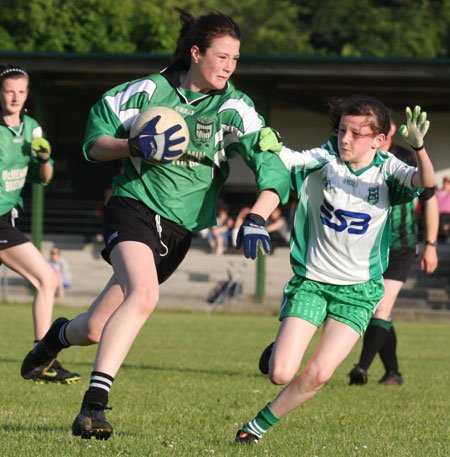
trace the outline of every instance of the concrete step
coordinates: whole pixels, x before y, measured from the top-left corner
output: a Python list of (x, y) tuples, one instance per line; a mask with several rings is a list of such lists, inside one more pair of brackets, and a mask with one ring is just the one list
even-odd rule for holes
[[(256, 262), (246, 259), (240, 254), (227, 253), (221, 256), (211, 254), (205, 240), (194, 238), (193, 244), (184, 261), (175, 273), (161, 287), (159, 308), (211, 311), (212, 307), (206, 300), (211, 291), (219, 281), (227, 279), (231, 275), (242, 279), (242, 293), (239, 298), (227, 301), (221, 308), (230, 310), (277, 314), (279, 309), (283, 287), (292, 275), (289, 258), (289, 248), (277, 248), (272, 255), (265, 257), (265, 293), (263, 303), (255, 303), (256, 277)], [(44, 239), (42, 246), (43, 255), (47, 258), (54, 242), (62, 248), (62, 254), (69, 263), (72, 275), (72, 286), (67, 290), (64, 298), (55, 301), (71, 306), (88, 306), (97, 296), (106, 284), (112, 273), (112, 268), (99, 256), (102, 245), (101, 240), (86, 243), (83, 237), (52, 236), (52, 239)], [(440, 263), (435, 274), (427, 276), (421, 272), (417, 261), (399, 296), (396, 306), (400, 312), (410, 309), (416, 312), (439, 310), (450, 310), (450, 281), (446, 273), (450, 267), (450, 245), (438, 247)], [(24, 279), (3, 265), (0, 274), (8, 279), (7, 287), (1, 287), (1, 296), (3, 301), (32, 302), (33, 292)]]

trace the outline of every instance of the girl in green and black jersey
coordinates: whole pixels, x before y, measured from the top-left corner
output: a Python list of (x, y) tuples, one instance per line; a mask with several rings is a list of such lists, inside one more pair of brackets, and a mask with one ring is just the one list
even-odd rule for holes
[[(29, 76), (23, 68), (9, 64), (0, 66), (0, 103), (1, 107), (0, 130), (0, 261), (29, 281), (36, 289), (33, 301), (33, 311), (35, 340), (38, 341), (43, 337), (50, 326), (53, 308), (55, 292), (58, 282), (57, 275), (39, 251), (16, 226), (16, 219), (23, 206), (22, 191), (27, 181), (47, 185), (53, 176), (53, 162), (50, 156), (50, 146), (42, 136), (42, 129), (36, 120), (25, 114), (24, 107), (29, 91)], [(57, 361), (45, 373), (40, 373), (32, 378), (37, 382), (73, 383), (81, 376), (63, 369)]]
[[(287, 200), (289, 190), (288, 173), (279, 157), (269, 152), (262, 152), (258, 145), (259, 130), (264, 126), (264, 121), (256, 111), (251, 99), (233, 87), (229, 80), (235, 70), (240, 51), (240, 31), (238, 25), (229, 17), (217, 12), (195, 18), (185, 11), (179, 9), (182, 25), (173, 64), (159, 73), (123, 84), (108, 91), (91, 110), (83, 149), (86, 158), (93, 162), (121, 159), (125, 171), (114, 179), (111, 198), (103, 211), (104, 258), (112, 264), (114, 273), (103, 291), (87, 312), (70, 321), (62, 318), (55, 321), (42, 344), (25, 358), (21, 374), (44, 370), (59, 350), (70, 345), (85, 345), (100, 342), (90, 384), (72, 428), (73, 434), (85, 438), (96, 437), (108, 440), (113, 428), (104, 414), (113, 380), (140, 329), (157, 305), (160, 284), (169, 277), (182, 261), (190, 245), (192, 233), (216, 224), (217, 202), (220, 190), (229, 173), (229, 159), (238, 153), (254, 173), (259, 193), (277, 204)], [(186, 152), (180, 159), (172, 161), (170, 148), (175, 145), (172, 127), (159, 134), (152, 130), (152, 120), (135, 138), (128, 138), (131, 124), (137, 115), (151, 106), (162, 106), (174, 109), (184, 117), (189, 129), (189, 142)], [(270, 214), (256, 205), (247, 217), (247, 225), (254, 226), (254, 233), (266, 252), (270, 251), (269, 237), (263, 223)], [(157, 158), (161, 164), (149, 163), (150, 158)]]

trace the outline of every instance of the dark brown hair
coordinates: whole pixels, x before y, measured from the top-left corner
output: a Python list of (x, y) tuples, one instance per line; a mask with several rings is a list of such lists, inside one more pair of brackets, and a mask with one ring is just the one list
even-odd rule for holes
[(211, 44), (214, 39), (219, 37), (228, 36), (240, 41), (241, 35), (239, 27), (230, 17), (215, 11), (195, 18), (188, 12), (175, 6), (175, 10), (179, 12), (182, 25), (177, 43), (177, 46), (173, 56), (174, 60), (179, 63), (185, 68), (189, 68), (191, 64), (191, 55), (190, 53), (192, 46), (197, 45), (201, 54), (204, 54)]
[(386, 136), (389, 132), (391, 123), (391, 117), (388, 108), (382, 103), (376, 99), (369, 96), (361, 95), (355, 95), (347, 98), (335, 97), (329, 103), (329, 122), (332, 129), (335, 133), (338, 132), (340, 120), (343, 115), (362, 116), (367, 117), (369, 126), (375, 135), (382, 133)]
[(25, 77), (29, 80), (29, 76), (25, 70), (21, 67), (17, 65), (7, 64), (5, 65), (0, 65), (0, 87), (2, 86), (3, 82), (3, 80), (7, 78), (11, 78), (16, 79), (21, 77)]

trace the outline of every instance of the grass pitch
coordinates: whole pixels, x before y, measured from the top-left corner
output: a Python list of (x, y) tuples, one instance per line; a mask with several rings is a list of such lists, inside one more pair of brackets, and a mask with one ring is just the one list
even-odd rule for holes
[[(403, 387), (381, 386), (376, 383), (383, 374), (381, 363), (376, 359), (369, 373), (369, 384), (365, 386), (348, 386), (348, 373), (359, 356), (361, 342), (323, 389), (307, 403), (286, 417), (255, 446), (236, 446), (233, 439), (239, 427), (254, 416), (280, 390), (259, 373), (257, 364), (261, 350), (274, 339), (279, 323), (274, 316), (216, 315), (158, 312), (153, 314), (142, 330), (117, 376), (110, 395), (111, 411), (107, 411), (107, 418), (114, 425), (115, 433), (108, 441), (84, 440), (71, 436), (71, 424), (79, 409), (92, 368), (96, 347), (74, 347), (62, 352), (59, 358), (64, 366), (81, 374), (81, 382), (74, 385), (36, 385), (20, 378), (20, 367), (24, 357), (31, 347), (33, 338), (30, 305), (1, 304), (0, 309), (0, 457), (146, 456), (215, 457), (247, 456), (282, 457), (384, 457), (446, 457), (450, 455), (449, 429), (450, 391), (449, 324), (436, 322), (396, 322), (400, 366), (404, 379)], [(73, 317), (81, 311), (57, 306), (53, 316)]]

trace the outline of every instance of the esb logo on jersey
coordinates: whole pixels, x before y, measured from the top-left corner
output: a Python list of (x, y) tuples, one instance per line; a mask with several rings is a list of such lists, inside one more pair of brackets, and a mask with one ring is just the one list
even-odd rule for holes
[[(349, 234), (361, 235), (367, 232), (369, 226), (369, 222), (371, 218), (369, 214), (350, 211), (348, 210), (337, 209), (335, 210), (333, 206), (324, 200), (324, 204), (320, 206), (321, 214), (321, 220), (323, 224), (338, 232), (342, 232), (347, 229)], [(332, 222), (332, 220), (337, 220), (337, 222)]]

